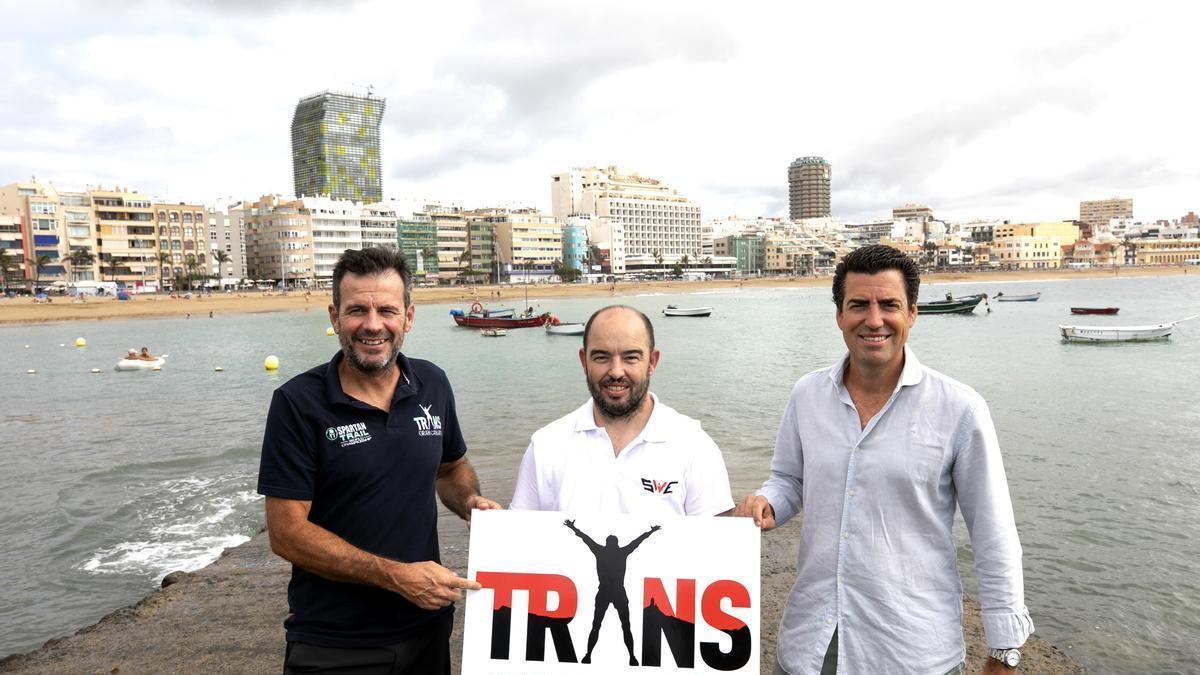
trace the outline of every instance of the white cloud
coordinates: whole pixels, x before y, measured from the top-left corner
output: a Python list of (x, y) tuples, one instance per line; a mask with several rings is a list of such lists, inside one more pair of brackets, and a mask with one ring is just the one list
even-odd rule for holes
[(33, 10), (10, 2), (0, 46), (10, 66), (0, 72), (0, 182), (36, 175), (63, 183), (122, 183), (187, 200), (291, 191), (290, 120), (297, 99), (322, 89), (369, 83), (389, 102), (383, 132), (386, 195), (454, 200), (473, 206), (510, 202), (548, 207), (549, 175), (571, 166), (615, 163), (657, 174), (699, 202), (707, 215), (780, 215), (786, 211), (786, 167), (795, 156), (821, 154), (834, 164), (834, 215), (884, 218), (895, 204), (918, 201), (949, 217), (1056, 218), (1073, 216), (1080, 198), (1133, 195), (1137, 216), (1171, 218), (1198, 207), (1200, 136), (1194, 132), (1194, 10), (1186, 5), (1149, 5), (1134, 15), (1128, 4), (1012, 2), (984, 9), (964, 3), (772, 3), (741, 6), (713, 2), (503, 3), (249, 3), (215, 0), (205, 3), (56, 3)]

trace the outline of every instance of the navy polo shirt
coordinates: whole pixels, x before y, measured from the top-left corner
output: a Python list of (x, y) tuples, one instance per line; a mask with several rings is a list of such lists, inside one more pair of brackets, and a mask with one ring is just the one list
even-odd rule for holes
[[(274, 392), (264, 434), (257, 492), (270, 497), (311, 501), (309, 520), (368, 552), (404, 562), (440, 561), (437, 531), (436, 474), (441, 464), (461, 458), (467, 450), (457, 420), (453, 393), (444, 372), (431, 362), (397, 356), (402, 374), (388, 413), (347, 396), (342, 389), (337, 368), (343, 357), (339, 351), (329, 363), (292, 378)], [(430, 611), (417, 607), (398, 594), (371, 586), (333, 581), (294, 566), (287, 594), (291, 614), (285, 622), (288, 640), (332, 647), (373, 647), (398, 643), (453, 607)]]

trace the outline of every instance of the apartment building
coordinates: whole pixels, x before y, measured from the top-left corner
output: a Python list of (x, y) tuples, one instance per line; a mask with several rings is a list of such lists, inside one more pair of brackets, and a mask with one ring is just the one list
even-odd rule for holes
[(831, 204), (830, 197), (832, 168), (828, 161), (818, 156), (807, 156), (795, 159), (788, 168), (789, 219), (795, 220), (827, 217), (831, 216)]
[(990, 263), (1009, 269), (1050, 269), (1062, 267), (1064, 246), (1070, 245), (1080, 239), (1080, 228), (1072, 221), (1056, 221), (1050, 222), (997, 225), (994, 229)]
[(911, 204), (904, 204), (906, 205), (892, 208), (892, 220), (912, 220), (922, 222), (933, 219), (933, 213), (931, 208), (925, 205)]
[(437, 228), (428, 213), (413, 212), (410, 208), (407, 213), (398, 211), (397, 230), (397, 244), (408, 260), (413, 270), (414, 278), (422, 281), (437, 279), (440, 269), (438, 254), (438, 239)]
[(288, 287), (305, 287), (315, 284), (314, 246), (311, 219), (301, 200), (284, 200), (278, 195), (266, 195), (256, 201), (242, 206), (246, 237), (246, 261), (248, 277), (259, 281), (268, 280), (283, 284)]
[[(472, 268), (478, 270), (487, 270), (488, 255), (492, 257), (499, 270), (513, 282), (521, 282), (543, 280), (554, 274), (563, 259), (563, 224), (533, 208), (491, 208), (472, 211), (467, 214), (473, 229), (471, 244)], [(473, 230), (477, 227), (488, 234), (490, 240), (477, 239)]]
[(430, 203), (423, 207), (423, 212), (430, 218), (436, 229), (437, 235), (437, 258), (439, 269), (439, 279), (444, 280), (469, 274), (470, 265), (469, 248), (469, 226), (461, 206), (453, 204)]
[(246, 252), (244, 203), (229, 204), (224, 201), (209, 207), (205, 211), (208, 234), (208, 257), (210, 273), (223, 281), (222, 285), (227, 285), (230, 280), (241, 280), (249, 278), (246, 262)]
[[(92, 197), (99, 224), (106, 239), (98, 242), (102, 273), (107, 248), (116, 259), (122, 256), (127, 260), (127, 276), (138, 273), (131, 263), (150, 254), (153, 264), (149, 269), (160, 276), (158, 280), (173, 289), (202, 287), (207, 280), (211, 253), (207, 235), (205, 207), (199, 204), (147, 202), (143, 203), (124, 197), (124, 206), (113, 202), (121, 201), (119, 193), (93, 193)], [(139, 234), (144, 228), (140, 224), (143, 206), (150, 209), (154, 216), (149, 245)], [(120, 248), (122, 235), (128, 237), (128, 246), (123, 252)], [(118, 248), (114, 249), (107, 237), (113, 237)], [(147, 250), (152, 248), (157, 234), (157, 251)], [(145, 286), (147, 282), (143, 279), (133, 284)], [(146, 273), (147, 265), (142, 265), (142, 274)], [(123, 220), (131, 223), (122, 228)], [(108, 211), (101, 211), (102, 204)]]
[(1082, 231), (1083, 238), (1092, 238), (1094, 232), (1107, 227), (1112, 219), (1116, 218), (1129, 219), (1133, 218), (1133, 198), (1111, 198), (1101, 200), (1081, 201), (1079, 207), (1079, 221), (1083, 224)]

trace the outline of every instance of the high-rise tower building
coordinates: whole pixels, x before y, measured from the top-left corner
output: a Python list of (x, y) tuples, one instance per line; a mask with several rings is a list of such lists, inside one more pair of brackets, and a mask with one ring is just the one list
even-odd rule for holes
[(824, 158), (816, 156), (799, 157), (791, 163), (788, 170), (789, 198), (789, 218), (793, 220), (827, 217), (831, 216), (830, 200), (831, 166)]
[(386, 101), (368, 92), (365, 96), (341, 92), (326, 91), (300, 99), (295, 109), (292, 125), (292, 146), (295, 192), (298, 197), (319, 196), (369, 203), (382, 201), (380, 145), (380, 126)]

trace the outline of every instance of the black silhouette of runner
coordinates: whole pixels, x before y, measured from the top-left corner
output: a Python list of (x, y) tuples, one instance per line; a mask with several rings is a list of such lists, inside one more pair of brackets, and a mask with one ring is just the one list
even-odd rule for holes
[(588, 641), (587, 651), (581, 662), (587, 664), (591, 662), (591, 656), (598, 639), (601, 624), (607, 609), (610, 604), (616, 609), (621, 622), (625, 644), (629, 653), (631, 667), (640, 665), (635, 656), (629, 617), (629, 602), (624, 586), (627, 557), (650, 535), (662, 528), (657, 524), (625, 546), (620, 547), (616, 536), (608, 535), (605, 545), (600, 545), (576, 527), (573, 520), (565, 520), (564, 524), (582, 539), (596, 557), (597, 573), (599, 584), (595, 600), (594, 618)]

